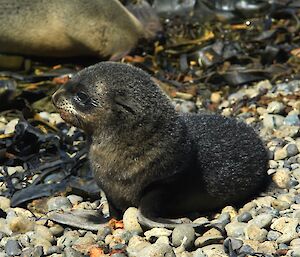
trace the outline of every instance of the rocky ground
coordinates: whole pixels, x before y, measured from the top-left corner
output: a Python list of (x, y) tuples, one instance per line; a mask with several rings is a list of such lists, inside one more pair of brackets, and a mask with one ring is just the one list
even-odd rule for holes
[[(260, 134), (270, 152), (270, 167), (268, 172), (274, 181), (268, 190), (240, 208), (232, 206), (227, 206), (218, 212), (205, 216), (200, 216), (193, 223), (203, 224), (209, 221), (211, 225), (196, 231), (187, 225), (181, 225), (172, 231), (167, 229), (155, 228), (148, 231), (143, 231), (137, 222), (135, 208), (129, 208), (125, 213), (122, 221), (112, 221), (109, 227), (99, 229), (95, 227), (89, 228), (77, 228), (60, 224), (36, 208), (30, 208), (30, 204), (23, 208), (11, 208), (10, 199), (3, 196), (0, 197), (0, 256), (50, 256), (54, 257), (65, 256), (109, 256), (118, 257), (133, 256), (140, 257), (169, 256), (189, 257), (254, 256), (300, 256), (300, 140), (299, 136), (300, 130), (300, 81), (293, 81), (276, 84), (272, 84), (268, 81), (262, 81), (248, 87), (243, 87), (231, 94), (226, 94), (221, 91), (213, 92), (210, 97), (210, 109), (227, 116), (234, 116), (253, 126)], [(83, 196), (65, 193), (58, 196), (44, 198), (41, 205), (46, 212), (61, 210), (100, 210), (107, 213), (107, 204), (104, 196), (93, 202)], [(203, 102), (199, 99), (195, 101), (188, 100), (189, 94), (179, 94), (173, 100), (175, 106), (179, 111), (188, 112), (203, 111)], [(1, 130), (5, 135), (13, 132), (16, 121), (7, 123), (3, 118), (1, 124)], [(41, 117), (54, 125), (62, 121), (54, 114), (41, 113)], [(22, 167), (17, 168), (10, 168), (9, 173), (22, 172)], [(7, 186), (3, 182), (0, 190), (5, 190)], [(80, 222), (74, 218), (73, 222), (80, 226)]]

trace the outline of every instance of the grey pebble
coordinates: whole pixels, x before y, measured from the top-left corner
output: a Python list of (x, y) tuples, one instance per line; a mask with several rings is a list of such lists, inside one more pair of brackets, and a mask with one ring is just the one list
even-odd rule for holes
[(300, 257), (300, 247), (293, 247), (292, 249), (291, 256), (294, 257)]
[(72, 205), (76, 205), (82, 202), (83, 200), (84, 199), (80, 196), (76, 195), (68, 195), (67, 197), (72, 204)]
[(237, 222), (233, 222), (231, 223), (230, 223), (225, 226), (225, 230), (226, 230), (228, 236), (233, 237), (239, 237), (244, 236), (245, 230), (248, 224), (247, 223)]
[(183, 224), (176, 226), (172, 234), (172, 242), (175, 247), (177, 247), (181, 245), (183, 242), (183, 246), (187, 249), (191, 248), (193, 246), (195, 238), (195, 231), (193, 227), (186, 224)]
[(57, 253), (61, 253), (61, 249), (57, 246), (52, 246), (48, 248), (45, 254), (48, 255), (54, 254)]
[(281, 235), (281, 233), (273, 230), (270, 230), (267, 235), (267, 239), (270, 241), (276, 241)]
[(289, 247), (287, 244), (283, 243), (279, 243), (278, 246), (279, 249), (288, 249)]
[(97, 233), (97, 240), (104, 241), (105, 237), (110, 234), (112, 234), (112, 229), (109, 227), (103, 227), (99, 229)]
[(27, 249), (22, 251), (21, 257), (29, 257), (27, 256), (34, 257), (40, 257), (44, 255), (43, 251), (43, 247), (41, 246), (37, 246), (33, 248), (29, 248)]
[(67, 257), (82, 257), (85, 256), (81, 253), (70, 247), (66, 247), (64, 250), (64, 256)]
[(232, 250), (236, 250), (240, 249), (243, 245), (243, 241), (235, 238), (227, 237), (224, 241), (224, 247), (228, 249), (229, 248), (229, 244), (230, 246), (232, 249)]
[(115, 253), (110, 256), (112, 257), (126, 257), (126, 255), (122, 253)]
[(291, 115), (286, 116), (284, 120), (284, 124), (292, 126), (300, 126), (300, 120), (298, 116), (299, 115), (293, 114), (289, 114)]
[(10, 256), (16, 256), (20, 255), (22, 251), (20, 246), (17, 240), (8, 240), (6, 244), (5, 245), (5, 253)]
[(176, 256), (171, 246), (167, 244), (157, 243), (147, 246), (140, 251), (137, 256), (146, 257), (176, 257)]
[(54, 197), (50, 198), (47, 202), (48, 211), (59, 210), (67, 210), (72, 208), (72, 205), (70, 201), (67, 197), (59, 196), (58, 197)]
[(252, 219), (252, 217), (251, 213), (247, 212), (244, 212), (238, 216), (237, 219), (239, 222), (247, 222)]
[(199, 248), (200, 249), (198, 249), (191, 254), (193, 254), (192, 257), (208, 257), (203, 251), (203, 250)]
[(296, 144), (288, 144), (288, 146), (286, 148), (287, 153), (288, 157), (290, 157), (294, 156), (299, 153), (299, 150)]
[(244, 245), (239, 249), (239, 253), (242, 254), (243, 254), (243, 253), (248, 255), (248, 254), (250, 255), (255, 253), (254, 249), (248, 245)]

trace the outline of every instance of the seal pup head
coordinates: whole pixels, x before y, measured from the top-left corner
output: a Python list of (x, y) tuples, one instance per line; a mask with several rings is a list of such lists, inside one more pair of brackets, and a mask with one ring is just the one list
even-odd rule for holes
[(65, 121), (84, 130), (92, 135), (96, 131), (105, 130), (109, 129), (115, 132), (124, 129), (135, 129), (139, 127), (148, 128), (152, 126), (157, 126), (157, 123), (163, 123), (165, 117), (169, 116), (166, 120), (175, 115), (175, 110), (165, 94), (160, 89), (152, 79), (150, 75), (140, 69), (130, 65), (112, 62), (102, 62), (84, 69), (78, 73), (55, 93), (52, 98), (54, 104)]

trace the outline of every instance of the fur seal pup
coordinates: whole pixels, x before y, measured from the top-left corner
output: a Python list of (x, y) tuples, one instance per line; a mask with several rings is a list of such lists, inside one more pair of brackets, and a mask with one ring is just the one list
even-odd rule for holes
[(89, 155), (91, 165), (97, 181), (106, 194), (111, 208), (121, 212), (130, 206), (139, 207), (140, 219), (144, 225), (152, 227), (156, 226), (173, 227), (179, 220), (170, 223), (158, 217), (176, 217), (194, 211), (207, 211), (243, 201), (260, 191), (267, 179), (268, 155), (262, 142), (251, 127), (233, 119), (215, 115), (180, 114), (176, 112), (167, 96), (162, 92), (149, 75), (142, 70), (129, 65), (111, 62), (102, 62), (83, 69), (53, 95), (53, 102), (65, 121), (84, 130), (91, 139)]
[(112, 59), (117, 59), (131, 50), (136, 44), (139, 39), (153, 36), (153, 32), (159, 28), (158, 17), (156, 21), (144, 4), (145, 12), (140, 11), (140, 17), (145, 13), (150, 22), (149, 27), (145, 26), (146, 21), (141, 19), (142, 23), (117, 0), (77, 0), (67, 1), (53, 0), (49, 1), (45, 0), (0, 0), (0, 53), (13, 53), (40, 56), (65, 57), (76, 56), (92, 56), (109, 57)]

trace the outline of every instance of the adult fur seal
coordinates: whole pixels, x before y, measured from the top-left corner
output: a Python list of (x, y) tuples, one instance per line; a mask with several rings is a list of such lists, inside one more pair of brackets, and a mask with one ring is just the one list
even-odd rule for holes
[(155, 30), (159, 28), (158, 21), (152, 16), (150, 11), (145, 9), (146, 16), (150, 19), (149, 30), (117, 0), (74, 0), (70, 1), (52, 0), (0, 0), (0, 53), (16, 53), (28, 55), (60, 57), (79, 56), (95, 56), (108, 57), (115, 59), (123, 55), (134, 47), (137, 42), (140, 38), (150, 37)]
[(175, 224), (167, 224), (164, 220), (158, 221), (157, 217), (176, 217), (194, 211), (207, 211), (246, 200), (261, 189), (267, 177), (268, 156), (263, 144), (252, 128), (242, 122), (216, 115), (184, 115), (176, 112), (168, 98), (146, 72), (132, 66), (113, 62), (102, 62), (81, 71), (53, 95), (53, 101), (65, 121), (86, 131), (91, 139), (89, 158), (97, 181), (106, 194), (111, 208), (123, 211), (130, 206), (139, 207), (140, 218), (145, 225), (171, 227)]

